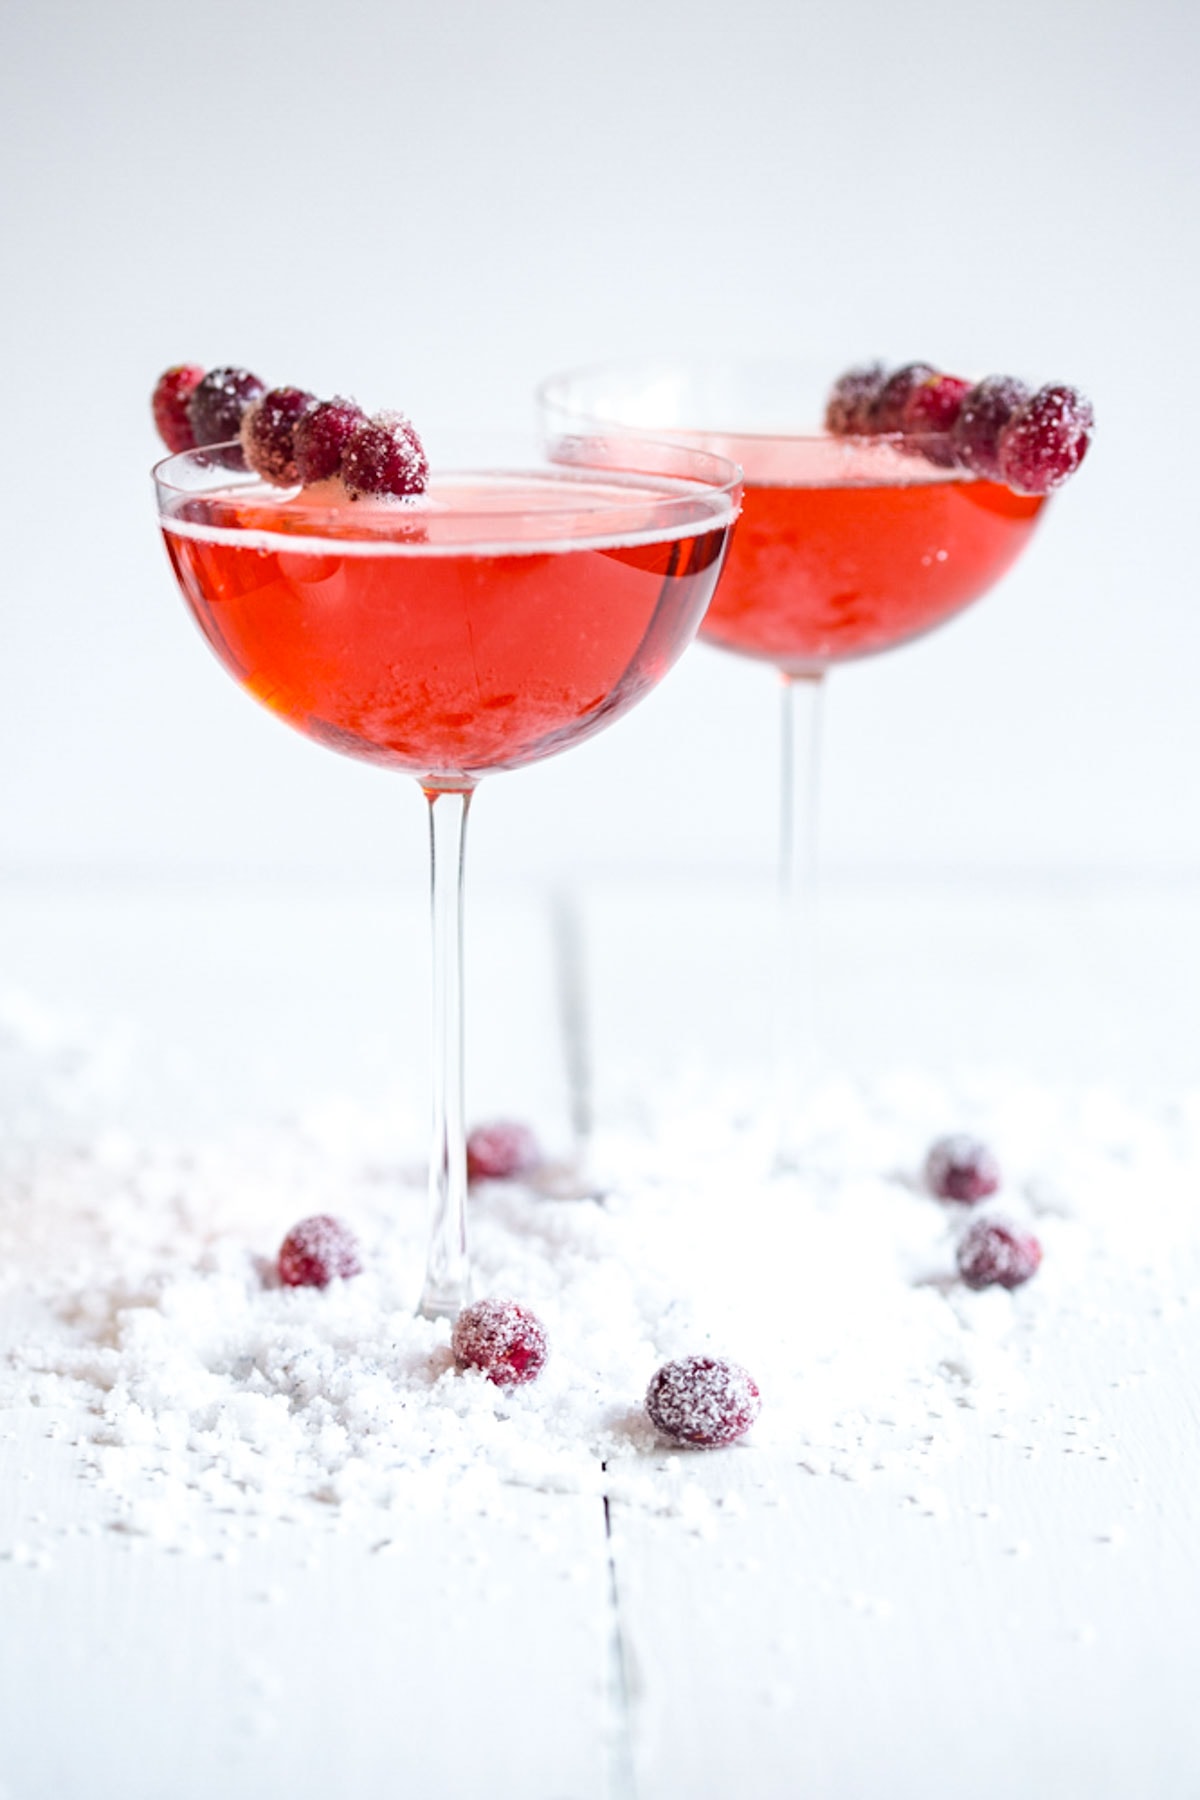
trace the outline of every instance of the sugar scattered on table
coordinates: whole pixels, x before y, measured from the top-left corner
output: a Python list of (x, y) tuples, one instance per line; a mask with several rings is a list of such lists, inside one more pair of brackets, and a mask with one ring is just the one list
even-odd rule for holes
[[(20, 1287), (19, 1329), (0, 1353), (0, 1416), (36, 1406), (70, 1442), (126, 1539), (235, 1557), (230, 1520), (335, 1522), (386, 1514), (385, 1542), (406, 1517), (503, 1515), (511, 1486), (610, 1497), (676, 1519), (701, 1538), (739, 1510), (739, 1480), (757, 1449), (786, 1454), (818, 1478), (887, 1482), (933, 1519), (946, 1515), (935, 1471), (961, 1448), (965, 1407), (1034, 1456), (1048, 1434), (1028, 1419), (1024, 1373), (1044, 1346), (1085, 1314), (1121, 1320), (1132, 1282), (1174, 1295), (1174, 1248), (1189, 1239), (1200, 1154), (1200, 1100), (1142, 1109), (1113, 1094), (1054, 1092), (1006, 1077), (960, 1089), (912, 1071), (862, 1086), (831, 1081), (812, 1094), (797, 1137), (814, 1148), (803, 1172), (775, 1175), (745, 1095), (691, 1083), (658, 1097), (654, 1115), (607, 1119), (593, 1146), (605, 1199), (551, 1199), (519, 1181), (489, 1185), (471, 1204), (477, 1292), (520, 1297), (546, 1325), (551, 1355), (536, 1382), (509, 1390), (455, 1372), (446, 1325), (416, 1318), (426, 1215), (417, 1144), (386, 1151), (393, 1119), (339, 1100), (300, 1119), (218, 1141), (154, 1142), (104, 1123), (87, 1099), (111, 1080), (111, 1045), (76, 1039), (31, 1009), (0, 1020), (0, 1293)], [(928, 1141), (949, 1120), (1002, 1148), (1005, 1212), (1035, 1226), (1046, 1250), (1039, 1276), (1018, 1291), (964, 1289), (954, 1278), (955, 1219), (915, 1179)], [(668, 1359), (696, 1353), (734, 1358), (754, 1373), (764, 1408), (750, 1435), (729, 1450), (666, 1453), (641, 1403), (652, 1372)], [(351, 1222), (364, 1248), (363, 1273), (320, 1289), (282, 1287), (270, 1274), (282, 1235), (299, 1217), (332, 1211)], [(729, 1495), (695, 1479), (696, 1457), (730, 1459)], [(1075, 1442), (1097, 1451), (1089, 1417), (1074, 1416)]]

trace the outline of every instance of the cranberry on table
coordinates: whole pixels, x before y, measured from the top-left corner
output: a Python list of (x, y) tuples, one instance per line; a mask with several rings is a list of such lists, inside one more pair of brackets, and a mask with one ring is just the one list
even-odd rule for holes
[(531, 1128), (519, 1122), (500, 1120), (479, 1125), (471, 1130), (466, 1141), (468, 1181), (513, 1179), (537, 1169), (542, 1160), (539, 1144)]
[(336, 1216), (321, 1213), (302, 1220), (285, 1237), (278, 1256), (278, 1271), (281, 1282), (288, 1286), (326, 1287), (333, 1279), (347, 1279), (360, 1273), (362, 1265), (358, 1240), (349, 1226)]
[(1000, 1185), (1000, 1169), (993, 1152), (980, 1140), (966, 1133), (953, 1133), (936, 1140), (928, 1152), (924, 1167), (925, 1182), (930, 1191), (939, 1198), (972, 1205), (996, 1192)]
[(960, 1275), (968, 1287), (979, 1290), (995, 1285), (1013, 1289), (1027, 1281), (1037, 1272), (1042, 1260), (1042, 1247), (1036, 1236), (1007, 1221), (987, 1218), (974, 1221), (958, 1245), (957, 1262)]
[(953, 431), (954, 444), (960, 461), (973, 472), (982, 477), (995, 480), (1000, 478), (998, 451), (1000, 434), (1011, 418), (1030, 397), (1029, 387), (1017, 378), (1005, 375), (990, 375), (971, 388), (964, 397)]
[(250, 468), (275, 486), (295, 486), (299, 481), (294, 448), (294, 432), (299, 421), (316, 403), (315, 395), (295, 387), (282, 387), (270, 390), (248, 407), (242, 418), (240, 433), (243, 450)]
[(474, 1370), (482, 1373), (496, 1385), (504, 1387), (522, 1385), (535, 1379), (544, 1365), (548, 1350), (547, 1336), (543, 1325), (528, 1308), (512, 1300), (485, 1299), (468, 1306), (459, 1314), (452, 1329), (451, 1346), (456, 1365), (460, 1371)]
[(704, 1355), (692, 1355), (663, 1364), (651, 1380), (645, 1399), (647, 1413), (658, 1430), (675, 1441), (699, 1448), (716, 1448), (733, 1442), (751, 1428), (761, 1409), (760, 1389), (746, 1370), (735, 1362)]
[(365, 420), (352, 434), (341, 458), (341, 477), (352, 498), (411, 498), (423, 492), (428, 479), (428, 463), (417, 432), (404, 414), (385, 411)]
[(366, 422), (366, 415), (355, 402), (338, 396), (330, 400), (317, 403), (298, 420), (293, 435), (293, 449), (299, 480), (306, 485), (324, 481), (339, 474), (345, 452), (356, 430)]
[(204, 370), (198, 365), (179, 364), (169, 367), (159, 379), (153, 392), (152, 409), (156, 429), (170, 452), (174, 453), (193, 448), (196, 441), (188, 409), (190, 398), (204, 376)]
[(1012, 414), (1000, 432), (997, 448), (997, 464), (1001, 478), (1019, 494), (1042, 495), (1054, 491), (1075, 473), (1087, 452), (1094, 427), (1094, 416), (1090, 401), (1075, 388), (1052, 383), (1043, 387)]

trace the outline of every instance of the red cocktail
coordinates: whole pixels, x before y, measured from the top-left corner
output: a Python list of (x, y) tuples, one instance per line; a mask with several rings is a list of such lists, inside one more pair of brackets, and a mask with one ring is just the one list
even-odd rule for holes
[[(789, 1136), (791, 1093), (812, 1054), (812, 933), (806, 915), (812, 905), (820, 699), (829, 667), (896, 647), (940, 625), (984, 594), (1020, 555), (1045, 505), (1033, 482), (999, 480), (1000, 400), (1015, 408), (1003, 421), (1025, 421), (1005, 452), (1013, 469), (1051, 469), (1053, 486), (1082, 459), (1091, 412), (1072, 390), (1048, 389), (1035, 396), (1007, 378), (990, 378), (975, 413), (966, 461), (960, 441), (915, 420), (949, 416), (948, 394), (964, 420), (980, 390), (919, 364), (888, 375), (881, 368), (850, 371), (838, 401), (837, 434), (822, 427), (834, 371), (788, 361), (744, 360), (687, 364), (631, 362), (555, 376), (540, 388), (541, 413), (551, 435), (573, 430), (644, 432), (715, 451), (741, 464), (745, 483), (743, 507), (724, 576), (699, 635), (722, 649), (770, 662), (784, 675), (780, 877), (785, 917), (779, 956), (777, 1060), (784, 1162), (796, 1160)], [(848, 421), (857, 386), (875, 409)], [(995, 427), (986, 465), (979, 455), (988, 422)]]
[(469, 1292), (462, 1064), (461, 877), (469, 799), (480, 776), (555, 755), (618, 717), (660, 680), (694, 634), (715, 586), (741, 496), (737, 470), (721, 457), (643, 442), (618, 445), (577, 438), (548, 457), (494, 444), (481, 464), (477, 443), (444, 446), (425, 492), (412, 501), (351, 500), (340, 482), (274, 489), (241, 467), (236, 445), (186, 451), (158, 465), (160, 523), (179, 585), (210, 646), (246, 689), (291, 726), (342, 753), (407, 771), (420, 780), (429, 800), (433, 859), (434, 985), (434, 1127), (430, 1170), (431, 1246), (420, 1310), (428, 1316), (456, 1316)]
[(210, 646), (249, 691), (290, 724), (333, 749), (439, 782), (517, 767), (567, 748), (621, 714), (660, 679), (694, 634), (712, 591), (730, 522), (705, 501), (630, 481), (567, 479), (435, 480), (422, 500), (407, 506), (320, 506), (304, 489), (288, 500), (252, 490), (188, 499), (163, 517), (164, 535), (180, 586)]
[(904, 454), (890, 442), (820, 437), (739, 442), (746, 481), (743, 508), (722, 582), (702, 628), (703, 639), (728, 650), (769, 661), (786, 672), (812, 674), (838, 662), (887, 650), (937, 627), (989, 589), (1021, 552), (1045, 501), (931, 462), (918, 453)]

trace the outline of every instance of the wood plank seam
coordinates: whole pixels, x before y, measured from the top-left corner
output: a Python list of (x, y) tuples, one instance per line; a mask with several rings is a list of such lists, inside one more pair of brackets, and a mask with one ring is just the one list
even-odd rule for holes
[[(609, 1583), (609, 1694), (612, 1731), (609, 1771), (609, 1800), (638, 1800), (634, 1758), (631, 1680), (629, 1660), (621, 1609), (620, 1587), (614, 1549), (610, 1500), (607, 1492), (603, 1498), (603, 1513)], [(607, 1473), (607, 1463), (601, 1463), (602, 1470)]]

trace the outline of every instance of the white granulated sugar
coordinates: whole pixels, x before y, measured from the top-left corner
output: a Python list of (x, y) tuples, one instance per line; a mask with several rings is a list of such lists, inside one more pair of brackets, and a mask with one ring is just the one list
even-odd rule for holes
[[(1027, 1368), (1078, 1317), (1126, 1305), (1132, 1284), (1174, 1306), (1192, 1303), (1172, 1274), (1174, 1247), (1187, 1240), (1200, 1156), (1200, 1104), (1140, 1111), (1113, 1094), (1060, 1095), (1005, 1079), (954, 1092), (922, 1075), (900, 1075), (865, 1088), (829, 1083), (811, 1097), (800, 1137), (811, 1147), (803, 1173), (771, 1174), (763, 1132), (737, 1096), (699, 1084), (660, 1098), (653, 1121), (610, 1123), (593, 1145), (604, 1200), (546, 1199), (522, 1185), (491, 1184), (470, 1202), (477, 1293), (520, 1298), (544, 1321), (552, 1352), (537, 1382), (507, 1391), (452, 1367), (448, 1328), (413, 1316), (421, 1281), (425, 1206), (415, 1141), (392, 1146), (398, 1121), (341, 1103), (255, 1135), (179, 1146), (141, 1140), (93, 1122), (112, 1047), (73, 1041), (42, 1019), (10, 1014), (0, 1033), (5, 1126), (0, 1142), (0, 1302), (20, 1301), (20, 1329), (0, 1342), (0, 1411), (38, 1406), (49, 1431), (65, 1430), (121, 1529), (180, 1547), (215, 1548), (212, 1520), (290, 1518), (473, 1514), (501, 1509), (510, 1483), (552, 1491), (610, 1493), (707, 1530), (713, 1505), (694, 1485), (697, 1452), (670, 1453), (647, 1422), (641, 1399), (657, 1366), (692, 1351), (730, 1356), (750, 1370), (763, 1395), (760, 1421), (728, 1458), (783, 1452), (817, 1475), (893, 1479), (900, 1500), (937, 1518), (944, 1509), (936, 1473), (960, 1441), (964, 1408), (987, 1409), (999, 1432), (1033, 1443), (1037, 1429), (1023, 1398)], [(970, 1292), (954, 1279), (954, 1233), (989, 1209), (1032, 1223), (1046, 1247), (1042, 1272), (1020, 1292)], [(363, 1240), (365, 1273), (321, 1291), (280, 1287), (273, 1258), (288, 1227), (317, 1211), (342, 1215)], [(959, 1127), (985, 1138), (1000, 1157), (1005, 1185), (983, 1210), (942, 1206), (920, 1190), (916, 1174), (932, 1138)], [(1096, 1447), (1098, 1425), (1082, 1414), (1066, 1423), (1081, 1451)]]

